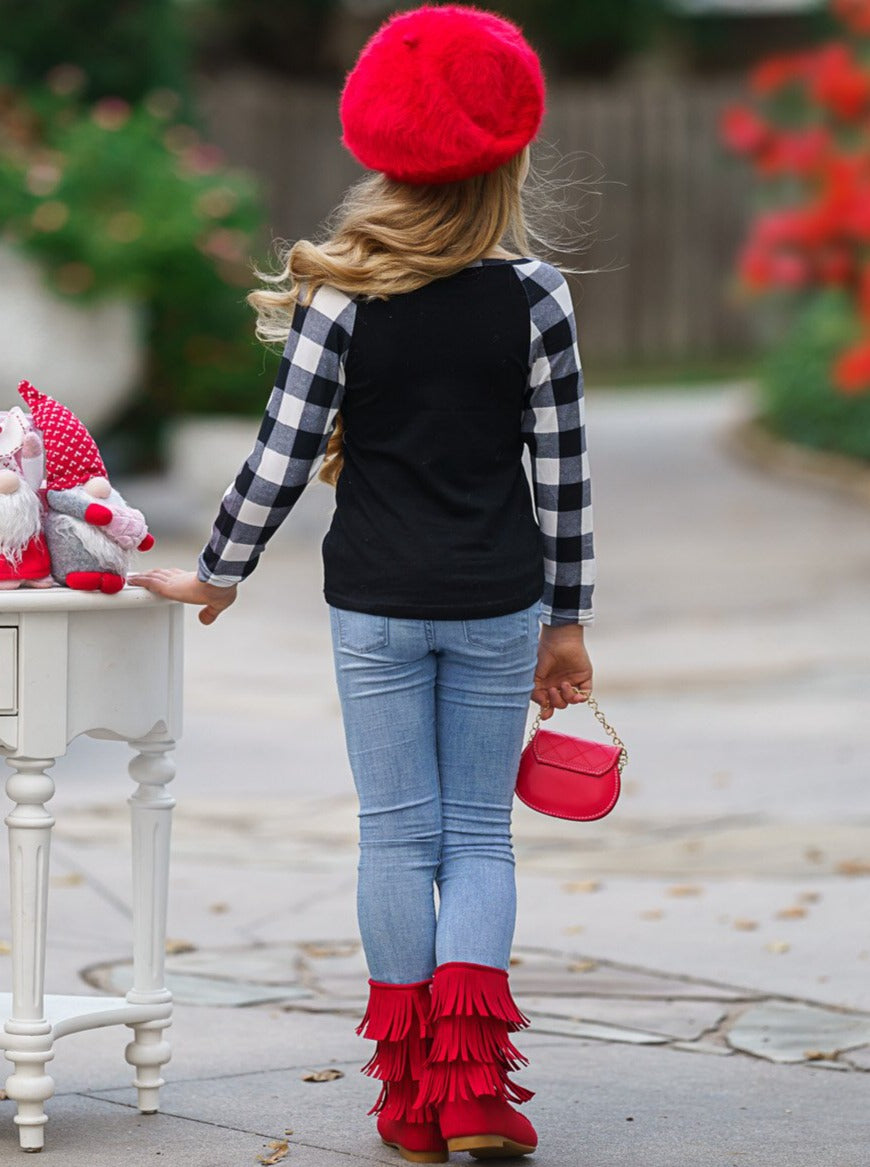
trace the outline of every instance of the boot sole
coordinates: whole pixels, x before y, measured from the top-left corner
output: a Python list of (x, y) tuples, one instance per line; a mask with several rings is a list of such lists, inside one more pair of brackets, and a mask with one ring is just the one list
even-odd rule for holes
[(476, 1158), (514, 1157), (531, 1153), (536, 1150), (536, 1146), (523, 1144), (499, 1135), (491, 1135), (482, 1134), (478, 1135), (447, 1138), (447, 1145), (450, 1152), (466, 1151)]
[(416, 1163), (443, 1163), (448, 1161), (448, 1154), (444, 1152), (434, 1151), (415, 1151), (405, 1148), (399, 1144), (394, 1142), (390, 1142), (382, 1138), (382, 1143), (387, 1146), (396, 1149), (405, 1160)]

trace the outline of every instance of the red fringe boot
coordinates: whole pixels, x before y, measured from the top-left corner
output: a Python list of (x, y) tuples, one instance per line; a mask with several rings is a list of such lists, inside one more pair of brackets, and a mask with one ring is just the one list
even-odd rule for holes
[(377, 1113), (377, 1128), (383, 1142), (396, 1148), (405, 1160), (418, 1163), (442, 1163), (448, 1160), (447, 1145), (440, 1132), (436, 1109), (431, 1106), (417, 1106), (416, 1099), (431, 1043), (430, 1007), (430, 980), (400, 985), (369, 980), (370, 993), (366, 1012), (355, 1032), (378, 1043), (374, 1053), (361, 1071), (383, 1081), (379, 1097), (368, 1113)]
[(516, 1048), (507, 1035), (531, 1024), (512, 998), (505, 969), (468, 962), (454, 961), (437, 966), (432, 983), (432, 1011), (433, 1038), (416, 1101), (418, 1107), (437, 1106), (440, 1130), (450, 1151), (466, 1151), (476, 1158), (521, 1156), (535, 1150), (538, 1137), (532, 1124), (510, 1105), (510, 1101), (523, 1103), (535, 1093), (511, 1081), (507, 1074), (529, 1062)]

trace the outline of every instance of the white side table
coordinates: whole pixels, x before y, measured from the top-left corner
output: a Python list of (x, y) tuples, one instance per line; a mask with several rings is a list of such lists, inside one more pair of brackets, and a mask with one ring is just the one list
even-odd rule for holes
[[(14, 806), (5, 820), (8, 827), (12, 934), (12, 994), (0, 994), (0, 1047), (15, 1067), (4, 1084), (8, 1097), (16, 1102), (20, 1144), (27, 1151), (43, 1149), (46, 1102), (55, 1086), (46, 1071), (55, 1039), (71, 1032), (124, 1023), (134, 1031), (125, 1056), (134, 1069), (140, 1112), (157, 1111), (161, 1068), (171, 1057), (164, 1031), (171, 1022), (171, 995), (163, 983), (171, 810), (175, 803), (164, 787), (175, 776), (171, 750), (180, 731), (182, 668), (182, 607), (131, 586), (112, 596), (65, 589), (0, 591), (0, 750), (13, 770), (5, 789)], [(137, 790), (131, 795), (134, 982), (126, 996), (44, 996), (50, 836), (54, 820), (45, 805), (54, 794), (54, 782), (46, 772), (77, 735), (127, 741), (136, 752), (128, 767)]]

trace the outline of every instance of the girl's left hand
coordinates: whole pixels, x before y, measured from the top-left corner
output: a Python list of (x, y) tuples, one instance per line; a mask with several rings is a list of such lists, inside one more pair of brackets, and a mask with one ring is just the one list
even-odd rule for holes
[(142, 587), (167, 599), (202, 606), (198, 616), (200, 622), (206, 625), (212, 624), (222, 612), (234, 602), (237, 596), (237, 585), (221, 587), (200, 581), (196, 572), (175, 568), (154, 569), (144, 573), (131, 574), (127, 577), (129, 584)]
[(537, 669), (535, 673), (531, 700), (541, 705), (541, 721), (546, 720), (553, 716), (556, 709), (565, 709), (568, 705), (584, 701), (592, 688), (592, 665), (584, 643), (584, 630), (582, 625), (555, 626), (543, 625), (540, 632)]

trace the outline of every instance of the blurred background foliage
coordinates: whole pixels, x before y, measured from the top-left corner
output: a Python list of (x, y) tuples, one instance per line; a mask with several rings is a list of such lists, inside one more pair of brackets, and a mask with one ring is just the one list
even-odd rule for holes
[(792, 441), (812, 448), (835, 451), (860, 459), (870, 459), (870, 394), (845, 395), (831, 386), (830, 369), (838, 355), (859, 340), (862, 331), (848, 292), (841, 288), (829, 288), (802, 302), (786, 335), (762, 360), (759, 379), (761, 420), (772, 431)]
[[(187, 9), (173, 0), (51, 0), (36, 6), (16, 0), (0, 0), (0, 238), (38, 260), (54, 293), (81, 303), (121, 294), (140, 302), (145, 319), (147, 355), (144, 382), (132, 408), (117, 419), (116, 430), (135, 429), (140, 442), (132, 460), (145, 466), (158, 460), (162, 428), (168, 417), (177, 412), (257, 412), (268, 389), (261, 347), (253, 340), (252, 314), (243, 297), (252, 283), (250, 262), (261, 246), (262, 206), (255, 177), (228, 165), (221, 151), (206, 140), (192, 95), (192, 64)], [(47, 27), (63, 28), (64, 36), (46, 35)]]
[(789, 303), (793, 327), (773, 346), (761, 370), (761, 406), (765, 422), (781, 434), (804, 444), (870, 459), (870, 59), (870, 2), (866, 0), (832, 0), (827, 12), (832, 19), (831, 34), (819, 45), (763, 57), (750, 72), (744, 101), (724, 108), (719, 128), (725, 146), (747, 161), (757, 184), (758, 211), (739, 253), (737, 266), (743, 284), (754, 297)]

